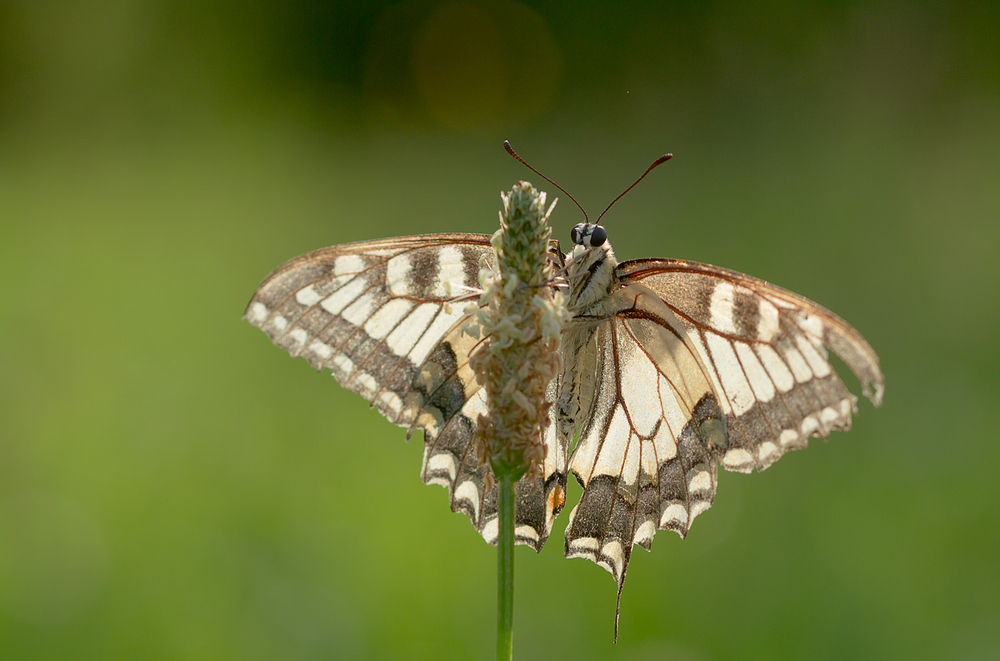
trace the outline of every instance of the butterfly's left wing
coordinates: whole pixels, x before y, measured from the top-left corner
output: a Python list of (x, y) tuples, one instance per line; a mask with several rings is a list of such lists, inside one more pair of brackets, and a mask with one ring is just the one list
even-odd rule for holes
[[(291, 355), (304, 357), (317, 370), (329, 369), (341, 385), (361, 395), (392, 422), (406, 428), (418, 421), (421, 411), (410, 388), (415, 376), (445, 335), (465, 316), (461, 305), (446, 305), (465, 287), (478, 287), (479, 260), (490, 253), (489, 236), (472, 234), (440, 234), (357, 242), (327, 247), (293, 258), (273, 271), (260, 284), (243, 316)], [(454, 401), (444, 402), (445, 392), (439, 394), (438, 407), (453, 415), (470, 396), (451, 390), (447, 393)], [(424, 429), (431, 427), (430, 423), (417, 424)], [(450, 365), (448, 376), (458, 367)]]
[[(496, 543), (496, 491), (485, 488), (486, 468), (478, 465), (473, 440), (476, 419), (487, 408), (467, 358), (478, 339), (463, 331), (470, 325), (462, 303), (448, 305), (456, 297), (477, 287), (481, 260), (494, 258), (488, 234), (434, 234), (352, 243), (328, 247), (294, 258), (275, 270), (260, 284), (244, 316), (292, 355), (305, 357), (317, 370), (329, 369), (341, 385), (361, 395), (394, 424), (426, 432), (422, 480), (441, 485), (449, 490), (452, 510), (466, 513), (477, 530), (491, 543)], [(546, 459), (545, 482), (518, 484), (517, 541), (540, 549), (562, 504), (565, 484), (565, 453), (548, 433), (546, 440), (552, 446)]]

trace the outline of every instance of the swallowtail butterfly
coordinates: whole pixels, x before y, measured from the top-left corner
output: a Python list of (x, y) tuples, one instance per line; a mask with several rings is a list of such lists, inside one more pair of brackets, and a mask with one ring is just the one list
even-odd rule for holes
[[(809, 438), (849, 429), (856, 402), (828, 361), (828, 349), (840, 357), (859, 379), (865, 395), (878, 407), (883, 398), (883, 378), (875, 352), (857, 331), (832, 312), (792, 292), (735, 271), (683, 260), (647, 259), (618, 262), (602, 226), (583, 222), (573, 229), (571, 253), (552, 252), (564, 269), (571, 319), (562, 337), (562, 372), (547, 388), (551, 406), (543, 477), (516, 486), (516, 542), (541, 550), (566, 499), (567, 475), (571, 471), (584, 490), (569, 518), (565, 539), (566, 557), (586, 557), (610, 571), (621, 588), (635, 543), (649, 550), (656, 530), (669, 529), (684, 537), (695, 518), (713, 504), (718, 468), (747, 473), (767, 468), (789, 450), (804, 448)], [(452, 511), (464, 512), (488, 543), (497, 543), (496, 487), (487, 488), (487, 467), (478, 465), (473, 441), (475, 422), (487, 406), (468, 359), (479, 338), (462, 330), (473, 322), (460, 305), (448, 305), (458, 291), (479, 288), (480, 260), (495, 260), (487, 234), (420, 235), (331, 246), (293, 258), (266, 277), (250, 301), (244, 317), (292, 355), (304, 357), (317, 370), (329, 369), (340, 384), (364, 397), (395, 425), (424, 432), (422, 480), (447, 488)]]

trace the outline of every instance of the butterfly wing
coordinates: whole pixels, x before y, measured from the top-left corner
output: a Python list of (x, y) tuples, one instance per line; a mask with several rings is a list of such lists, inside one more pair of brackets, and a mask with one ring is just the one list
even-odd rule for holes
[(599, 324), (590, 347), (597, 352), (594, 402), (569, 466), (585, 489), (566, 529), (566, 556), (588, 558), (607, 568), (622, 586), (633, 543), (649, 549), (656, 529), (672, 529), (683, 537), (695, 517), (711, 505), (716, 489), (716, 462), (733, 471), (764, 470), (787, 450), (804, 447), (809, 437), (849, 428), (856, 402), (827, 361), (827, 347), (843, 359), (862, 382), (865, 394), (878, 406), (881, 402), (884, 385), (876, 354), (860, 334), (828, 310), (800, 296), (738, 272), (677, 260), (635, 260), (617, 265), (618, 290), (612, 293), (613, 317)]
[(618, 273), (623, 282), (640, 284), (653, 290), (682, 321), (709, 370), (729, 430), (729, 445), (720, 459), (725, 469), (742, 472), (766, 469), (788, 450), (804, 448), (810, 436), (828, 437), (831, 430), (849, 430), (857, 398), (849, 392), (828, 361), (828, 349), (837, 354), (860, 380), (863, 392), (875, 406), (881, 405), (885, 383), (876, 353), (858, 332), (831, 311), (795, 293), (735, 271), (682, 260), (637, 260), (619, 264)]
[(715, 449), (726, 445), (726, 428), (710, 376), (683, 325), (653, 292), (641, 286), (625, 286), (612, 294), (609, 307), (615, 314), (598, 324), (586, 351), (596, 351), (594, 397), (569, 466), (584, 490), (567, 526), (565, 552), (568, 557), (587, 557), (609, 570), (621, 586), (624, 580), (633, 544), (649, 549), (657, 529), (672, 529), (683, 537), (694, 518), (710, 506), (716, 489)]
[[(457, 296), (477, 287), (481, 260), (494, 258), (488, 234), (436, 234), (343, 244), (314, 251), (290, 260), (265, 278), (250, 301), (244, 316), (290, 354), (306, 358), (317, 370), (329, 369), (340, 384), (362, 396), (395, 425), (425, 431), (422, 480), (447, 487), (453, 511), (463, 511), (489, 542), (496, 542), (496, 492), (485, 488), (486, 468), (478, 466), (472, 441), (476, 418), (487, 407), (468, 363), (468, 355), (479, 339), (463, 332), (469, 321), (462, 304), (448, 305)], [(551, 432), (546, 439), (551, 444), (545, 478), (537, 484), (518, 484), (517, 540), (540, 550), (562, 501), (555, 487), (565, 483), (565, 458)]]

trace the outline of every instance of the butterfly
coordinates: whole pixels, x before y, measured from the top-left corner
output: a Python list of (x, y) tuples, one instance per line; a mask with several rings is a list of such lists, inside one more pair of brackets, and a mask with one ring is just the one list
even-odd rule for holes
[[(573, 249), (565, 254), (552, 242), (571, 318), (562, 335), (562, 371), (547, 387), (550, 411), (543, 476), (516, 484), (515, 542), (541, 550), (566, 499), (569, 472), (584, 489), (570, 515), (565, 534), (565, 556), (588, 558), (610, 571), (621, 590), (634, 544), (649, 550), (657, 530), (672, 530), (684, 538), (695, 518), (711, 506), (716, 492), (718, 467), (744, 473), (766, 469), (788, 451), (806, 447), (808, 438), (850, 428), (857, 402), (828, 361), (828, 350), (840, 357), (861, 383), (863, 392), (876, 407), (883, 401), (884, 380), (875, 351), (855, 329), (829, 310), (797, 294), (739, 272), (695, 262), (670, 259), (616, 260), (604, 226), (586, 221), (572, 228)], [(341, 385), (361, 395), (391, 422), (424, 435), (422, 481), (447, 488), (452, 511), (464, 512), (488, 543), (497, 541), (497, 491), (477, 459), (473, 441), (477, 418), (489, 408), (468, 360), (480, 341), (467, 308), (452, 304), (457, 292), (477, 290), (481, 263), (496, 264), (488, 235), (450, 232), (334, 245), (291, 259), (263, 279), (244, 315), (290, 355), (303, 357), (318, 370), (329, 370)]]

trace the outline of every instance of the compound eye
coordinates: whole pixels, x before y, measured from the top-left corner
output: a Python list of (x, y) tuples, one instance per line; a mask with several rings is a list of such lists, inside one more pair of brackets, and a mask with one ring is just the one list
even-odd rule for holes
[(572, 227), (571, 234), (571, 239), (574, 244), (578, 244), (580, 240), (579, 225)]
[(590, 238), (590, 242), (591, 246), (596, 247), (603, 245), (606, 241), (608, 237), (607, 232), (602, 226), (596, 226), (592, 232)]

